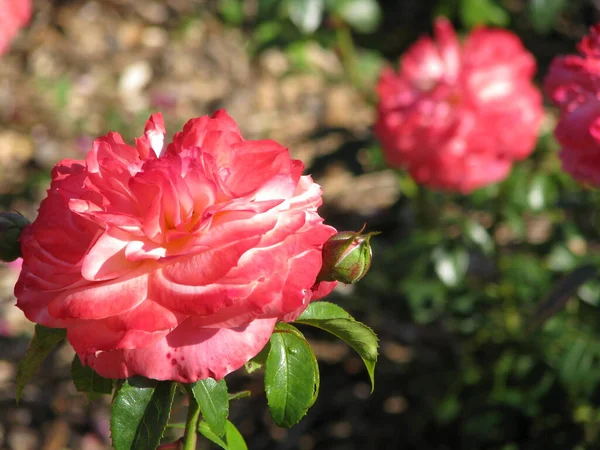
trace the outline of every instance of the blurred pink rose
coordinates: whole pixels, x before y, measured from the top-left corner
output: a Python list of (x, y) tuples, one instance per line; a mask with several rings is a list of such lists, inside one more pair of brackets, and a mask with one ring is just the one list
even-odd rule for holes
[(153, 379), (192, 382), (208, 377), (219, 379), (235, 370), (259, 352), (269, 339), (277, 320), (294, 320), (314, 298), (328, 294), (336, 283), (314, 283), (322, 265), (321, 252), (323, 244), (335, 231), (316, 213), (321, 201), (321, 189), (307, 176), (301, 176), (304, 166), (300, 161), (292, 160), (286, 148), (271, 140), (244, 141), (234, 121), (222, 110), (212, 115), (190, 120), (167, 148), (163, 148), (165, 130), (161, 114), (153, 114), (135, 148), (126, 144), (116, 132), (96, 140), (84, 161), (64, 160), (53, 169), (53, 181), (34, 223), (22, 233), (23, 269), (15, 290), (19, 306), (30, 320), (51, 327), (62, 327), (81, 360), (107, 378), (122, 378), (139, 374)]
[(0, 266), (1, 265), (17, 272), (21, 271), (22, 263), (23, 263), (22, 258), (19, 258), (11, 262), (0, 262)]
[(600, 23), (590, 29), (590, 34), (582, 39), (578, 46), (581, 55), (569, 55), (554, 58), (545, 80), (545, 91), (560, 109), (560, 118), (554, 134), (562, 147), (560, 154), (563, 169), (582, 182), (596, 186), (600, 186), (600, 44)]
[(541, 95), (531, 82), (536, 67), (534, 57), (525, 50), (518, 38), (508, 31), (478, 28), (472, 32), (461, 46), (449, 21), (439, 18), (435, 24), (435, 40), (423, 36), (403, 56), (398, 74), (389, 67), (383, 71), (378, 85), (379, 101), (375, 133), (381, 142), (387, 162), (393, 166), (406, 168), (417, 182), (438, 189), (468, 193), (475, 189), (503, 179), (509, 174), (514, 161), (526, 158), (534, 149), (543, 112)]
[(18, 34), (19, 30), (27, 24), (30, 19), (32, 9), (31, 0), (0, 0), (0, 55), (8, 51), (9, 46), (14, 37)]

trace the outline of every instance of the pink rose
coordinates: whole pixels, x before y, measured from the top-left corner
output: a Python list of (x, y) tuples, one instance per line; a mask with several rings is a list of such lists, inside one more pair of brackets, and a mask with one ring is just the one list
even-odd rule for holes
[(0, 55), (8, 51), (9, 46), (14, 37), (18, 34), (19, 30), (27, 24), (31, 16), (31, 0), (0, 0)]
[(435, 25), (435, 40), (425, 36), (417, 41), (402, 57), (399, 74), (389, 68), (383, 71), (378, 85), (379, 101), (375, 132), (381, 143), (387, 161), (390, 165), (407, 169), (416, 182), (438, 189), (468, 193), (478, 188), (506, 178), (514, 161), (526, 158), (534, 149), (543, 112), (541, 95), (531, 82), (536, 67), (534, 57), (525, 50), (517, 37), (508, 31), (479, 28), (473, 31), (461, 46), (451, 25), (446, 19), (437, 19)]
[(590, 34), (582, 39), (578, 47), (582, 55), (569, 55), (554, 58), (545, 81), (545, 89), (552, 100), (560, 109), (560, 118), (554, 134), (562, 148), (560, 153), (563, 169), (582, 182), (596, 186), (600, 186), (600, 58), (600, 23), (590, 29)]
[(15, 289), (18, 305), (30, 320), (49, 327), (67, 328), (67, 337), (82, 361), (107, 378), (122, 378), (139, 374), (153, 379), (192, 382), (209, 377), (218, 379), (235, 370), (257, 354), (268, 341), (278, 320), (294, 320), (311, 301), (332, 291), (335, 283), (314, 283), (320, 270), (322, 245), (335, 231), (316, 213), (321, 201), (321, 188), (308, 176), (301, 176), (304, 166), (300, 161), (292, 160), (286, 148), (271, 140), (244, 141), (235, 122), (222, 110), (213, 115), (190, 120), (167, 148), (163, 148), (165, 129), (161, 114), (152, 115), (135, 147), (125, 144), (119, 134), (113, 132), (95, 141), (85, 161), (64, 160), (54, 168), (47, 198), (42, 202), (37, 220), (22, 234), (23, 269)]

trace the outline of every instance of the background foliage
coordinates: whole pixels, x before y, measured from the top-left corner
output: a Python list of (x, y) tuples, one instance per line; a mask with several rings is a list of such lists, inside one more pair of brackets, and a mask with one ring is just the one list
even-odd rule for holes
[[(535, 154), (515, 166), (509, 180), (466, 196), (437, 193), (419, 187), (405, 174), (387, 170), (370, 130), (376, 101), (374, 87), (381, 65), (392, 63), (421, 34), (430, 32), (432, 18), (439, 14), (450, 16), (461, 33), (481, 23), (515, 30), (538, 61), (540, 82), (553, 55), (574, 52), (576, 42), (600, 16), (595, 2), (584, 0), (405, 0), (341, 0), (97, 1), (37, 1), (34, 21), (0, 63), (0, 208), (19, 210), (32, 219), (49, 179), (49, 168), (62, 157), (82, 157), (93, 137), (115, 129), (130, 139), (141, 132), (143, 122), (152, 110), (164, 110), (170, 134), (188, 118), (226, 106), (249, 138), (272, 137), (288, 147), (324, 187), (326, 220), (339, 229), (359, 229), (366, 220), (369, 229), (384, 232), (372, 240), (375, 257), (370, 274), (354, 287), (341, 287), (328, 300), (341, 304), (380, 335), (382, 352), (376, 373), (376, 390), (370, 397), (369, 377), (358, 356), (346, 347), (307, 327), (302, 328), (313, 344), (321, 365), (320, 397), (300, 424), (288, 431), (272, 426), (258, 376), (237, 373), (226, 378), (232, 390), (250, 390), (253, 396), (230, 403), (231, 418), (252, 448), (311, 449), (587, 449), (600, 440), (600, 281), (593, 279), (579, 287), (563, 309), (551, 316), (553, 305), (539, 306), (564, 275), (585, 264), (599, 265), (600, 196), (562, 174), (552, 133), (556, 113), (549, 107)], [(23, 355), (31, 330), (15, 310), (10, 292), (16, 274), (7, 267), (0, 272), (0, 448), (19, 449), (106, 448), (109, 404), (100, 398), (89, 403), (68, 384), (72, 355), (66, 347), (55, 353), (33, 385), (26, 388), (18, 408), (14, 401), (15, 362)], [(180, 396), (174, 400), (185, 414)]]

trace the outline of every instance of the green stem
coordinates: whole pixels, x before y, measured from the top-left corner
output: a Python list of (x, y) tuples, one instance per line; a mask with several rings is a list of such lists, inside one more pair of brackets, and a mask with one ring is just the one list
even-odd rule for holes
[(185, 390), (189, 400), (189, 404), (186, 422), (185, 425), (184, 439), (183, 450), (196, 450), (198, 421), (200, 416), (200, 408), (189, 386), (188, 385), (184, 385)]
[(336, 34), (337, 42), (343, 66), (352, 84), (358, 87), (359, 83), (358, 75), (356, 71), (356, 53), (350, 29), (342, 20), (340, 20), (336, 30)]

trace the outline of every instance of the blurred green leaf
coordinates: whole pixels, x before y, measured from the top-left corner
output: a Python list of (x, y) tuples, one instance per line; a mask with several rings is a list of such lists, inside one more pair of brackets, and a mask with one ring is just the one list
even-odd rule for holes
[(250, 53), (256, 54), (257, 52), (277, 39), (283, 31), (283, 26), (281, 22), (275, 21), (266, 21), (259, 24), (255, 29), (253, 33), (250, 45)]
[(551, 31), (555, 24), (561, 12), (565, 9), (568, 4), (568, 0), (529, 0), (528, 5), (529, 19), (535, 31), (541, 34), (545, 34)]
[(579, 287), (577, 291), (578, 296), (586, 303), (594, 307), (600, 307), (600, 281), (596, 280), (590, 280)]
[(176, 387), (176, 383), (168, 381), (159, 381), (146, 379), (142, 377), (133, 377), (124, 381), (115, 394), (111, 409), (111, 421), (110, 425), (112, 444), (115, 450), (145, 449), (150, 450), (156, 449), (161, 440), (169, 418)]
[(225, 432), (225, 426), (229, 411), (229, 397), (226, 383), (224, 379), (217, 381), (211, 378), (208, 378), (194, 383), (191, 388), (193, 394), (200, 407), (203, 418), (215, 434), (222, 437)]
[(521, 216), (524, 210), (528, 209), (529, 207), (527, 195), (523, 194), (528, 190), (524, 187), (529, 186), (532, 176), (532, 171), (529, 165), (525, 164), (521, 164), (515, 166), (511, 172), (509, 177), (503, 184), (501, 188), (501, 198), (504, 202), (501, 206), (506, 215), (515, 214)]
[(442, 400), (434, 412), (438, 419), (443, 423), (448, 423), (455, 419), (459, 414), (461, 409), (461, 405), (458, 398), (454, 395), (449, 395)]
[(415, 322), (421, 324), (427, 324), (437, 319), (444, 310), (446, 303), (446, 299), (445, 295), (446, 289), (442, 283), (438, 282), (431, 282), (431, 280), (424, 280), (408, 279), (403, 284), (403, 290), (406, 295)]
[(505, 290), (505, 295), (522, 302), (528, 302), (543, 295), (546, 291), (553, 276), (540, 261), (539, 257), (526, 253), (510, 252), (502, 255), (499, 264), (502, 270), (500, 279), (501, 289)]
[(461, 0), (460, 9), (460, 16), (461, 20), (466, 27), (471, 28), (480, 25), (491, 25), (503, 27), (507, 26), (510, 21), (510, 15), (494, 0)]
[(569, 340), (569, 344), (559, 356), (557, 360), (558, 367), (560, 371), (560, 376), (573, 390), (585, 395), (589, 395), (600, 384), (600, 342), (596, 339), (588, 339), (590, 336), (580, 335)]
[(280, 0), (258, 0), (258, 5), (257, 16), (259, 20), (263, 20), (266, 18), (272, 17), (276, 11), (278, 6), (281, 4)]
[(565, 272), (574, 269), (576, 266), (578, 261), (576, 256), (567, 248), (565, 244), (562, 243), (558, 243), (553, 246), (552, 250), (548, 256), (547, 260), (548, 268), (551, 270), (558, 272)]
[(448, 287), (456, 287), (463, 281), (468, 269), (469, 257), (467, 251), (461, 248), (458, 248), (451, 251), (447, 250), (442, 247), (438, 247), (432, 252), (432, 256), (436, 273), (441, 281)]
[(499, 196), (501, 188), (501, 183), (495, 183), (476, 190), (470, 194), (469, 198), (473, 205), (477, 207), (484, 207), (490, 204), (490, 200), (491, 201)]
[(63, 75), (56, 82), (55, 87), (55, 96), (56, 106), (57, 110), (62, 110), (66, 108), (68, 104), (70, 97), (72, 89), (72, 84), (69, 78)]
[(34, 334), (24, 357), (19, 363), (16, 376), (16, 400), (19, 401), (26, 385), (39, 370), (43, 362), (53, 350), (66, 336), (66, 330), (62, 329), (48, 328), (36, 323)]
[(302, 71), (314, 71), (315, 67), (311, 63), (309, 55), (310, 48), (315, 43), (307, 40), (299, 40), (301, 41), (296, 41), (287, 46), (285, 53), (295, 70)]
[(376, 0), (335, 0), (327, 2), (327, 5), (331, 12), (340, 17), (355, 30), (358, 32), (367, 34), (375, 31), (380, 23), (382, 14), (380, 6)]
[(486, 229), (478, 222), (474, 220), (467, 220), (464, 225), (465, 231), (465, 237), (473, 243), (479, 247), (484, 254), (488, 255), (492, 253), (494, 249), (494, 242), (492, 238)]
[(288, 0), (288, 10), (290, 19), (303, 33), (308, 34), (313, 33), (318, 28), (321, 23), (323, 14), (323, 0)]
[(106, 109), (105, 112), (105, 124), (106, 128), (120, 133), (121, 134), (126, 134), (128, 127), (127, 121), (122, 112), (117, 109)]
[(545, 174), (538, 174), (533, 179), (529, 185), (529, 189), (527, 196), (528, 206), (534, 211), (541, 211), (554, 204), (557, 192), (556, 187), (549, 176)]
[(598, 275), (598, 269), (592, 265), (585, 265), (576, 269), (561, 280), (554, 288), (547, 298), (540, 303), (533, 315), (530, 329), (536, 328), (540, 326), (551, 317), (564, 307), (569, 299), (577, 290), (582, 284)]
[(289, 428), (298, 422), (306, 413), (317, 397), (319, 388), (319, 368), (312, 349), (302, 334), (294, 327), (285, 323), (279, 323), (270, 340), (271, 346), (266, 362), (265, 377), (265, 390), (272, 419), (277, 425)]
[(380, 53), (373, 51), (361, 50), (356, 52), (356, 65), (361, 69), (356, 71), (357, 75), (357, 80), (361, 86), (367, 86), (371, 87), (376, 84), (383, 66), (386, 63)]
[(218, 11), (223, 17), (226, 22), (232, 25), (239, 25), (243, 23), (244, 17), (243, 2), (240, 0), (219, 0), (218, 5)]
[[(419, 186), (409, 174), (405, 172), (403, 172), (398, 175), (399, 180), (400, 190), (404, 195), (410, 198), (415, 198), (418, 194), (419, 190)], [(382, 156), (381, 160), (384, 164), (386, 162)], [(381, 150), (379, 150), (382, 154)]]

